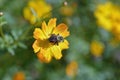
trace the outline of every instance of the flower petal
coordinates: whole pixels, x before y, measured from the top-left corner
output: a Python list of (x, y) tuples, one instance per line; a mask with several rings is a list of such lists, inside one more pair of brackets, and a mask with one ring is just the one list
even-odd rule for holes
[(31, 7), (35, 8), (37, 7), (36, 3), (38, 3), (34, 1), (30, 1), (28, 4), (29, 7), (33, 6)]
[(67, 25), (66, 25), (62, 23), (60, 24), (54, 29), (53, 33), (57, 35), (58, 34), (59, 34), (64, 37), (67, 37), (69, 34), (70, 33), (66, 30), (68, 29)]
[(29, 9), (29, 7), (25, 7), (23, 12), (25, 19), (29, 20), (30, 17), (31, 19), (31, 13)]
[(36, 39), (41, 39), (42, 40), (46, 38), (44, 34), (40, 28), (35, 28), (34, 32), (33, 33), (33, 37)]
[(45, 20), (42, 24), (42, 30), (44, 33), (47, 38), (50, 32), (47, 25), (46, 24)]
[(70, 35), (69, 31), (66, 30), (59, 35), (62, 35), (63, 39), (64, 38)]
[(56, 26), (56, 20), (58, 19), (55, 18), (53, 18), (49, 20), (48, 24), (49, 34), (51, 34), (53, 30)]
[(46, 38), (45, 40), (38, 40), (39, 42), (39, 46), (43, 48), (49, 48), (51, 46), (51, 42), (50, 44), (49, 42)]
[(40, 50), (40, 48), (38, 40), (35, 40), (32, 46), (34, 50), (35, 54), (36, 53)]
[(37, 58), (38, 57), (40, 61), (47, 63), (49, 63), (50, 62), (52, 58), (51, 54), (50, 49), (46, 50), (41, 48), (40, 52), (37, 54)]
[(51, 51), (54, 58), (55, 57), (56, 59), (60, 59), (62, 57), (61, 50), (59, 46), (54, 45), (54, 46), (51, 47)]
[(67, 40), (64, 40), (64, 42), (59, 43), (59, 45), (61, 49), (61, 50), (66, 49), (70, 48), (69, 47), (69, 44)]

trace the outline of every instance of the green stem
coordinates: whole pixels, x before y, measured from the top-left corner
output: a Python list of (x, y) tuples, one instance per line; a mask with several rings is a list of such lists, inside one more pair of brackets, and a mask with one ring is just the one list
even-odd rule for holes
[(4, 38), (4, 34), (3, 31), (2, 26), (3, 20), (2, 22), (3, 18), (4, 17), (0, 17), (0, 34), (2, 38)]
[(29, 38), (27, 36), (29, 32), (32, 28), (35, 28), (31, 26), (24, 32), (24, 34), (19, 38), (22, 40), (26, 39), (25, 40), (27, 39), (25, 38)]
[(2, 28), (2, 26), (0, 26), (0, 33), (2, 38), (4, 38), (4, 34)]

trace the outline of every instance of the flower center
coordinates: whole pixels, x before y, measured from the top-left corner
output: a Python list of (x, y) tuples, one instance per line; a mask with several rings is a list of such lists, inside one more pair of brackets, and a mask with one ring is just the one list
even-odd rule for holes
[(59, 35), (51, 34), (50, 38), (48, 40), (55, 45), (58, 45), (60, 43), (58, 42), (63, 42), (64, 40), (64, 38), (58, 34)]

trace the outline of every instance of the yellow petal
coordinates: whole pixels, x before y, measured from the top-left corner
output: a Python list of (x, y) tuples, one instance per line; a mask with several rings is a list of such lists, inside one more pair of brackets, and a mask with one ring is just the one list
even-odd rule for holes
[(28, 4), (28, 6), (33, 8), (37, 8), (37, 4), (36, 6), (37, 2), (33, 1), (30, 1)]
[(31, 25), (32, 24), (35, 24), (36, 21), (36, 17), (34, 16), (32, 16), (30, 20)]
[(50, 44), (48, 40), (42, 40), (38, 39), (37, 41), (36, 39), (32, 46), (34, 50), (35, 53), (39, 51), (40, 49), (41, 48), (46, 49), (50, 47), (51, 46), (51, 42)]
[(46, 38), (45, 40), (38, 40), (39, 42), (39, 46), (43, 48), (49, 48), (51, 46), (51, 42), (50, 44), (49, 42)]
[(40, 52), (37, 54), (38, 59), (43, 62), (48, 63), (51, 61), (52, 57), (49, 49), (47, 50), (41, 48)]
[(40, 49), (39, 43), (36, 39), (32, 46), (33, 48), (35, 53), (37, 53)]
[(51, 47), (51, 51), (54, 58), (55, 57), (56, 59), (60, 59), (62, 57), (61, 50), (59, 46), (54, 45), (54, 46)]
[(57, 35), (58, 34), (59, 34), (64, 37), (67, 37), (69, 34), (70, 33), (66, 30), (68, 29), (67, 25), (66, 25), (62, 23), (60, 24), (54, 29), (53, 33)]
[(42, 24), (42, 30), (47, 38), (48, 36), (50, 33), (50, 32), (47, 25), (46, 24), (45, 20)]
[(40, 28), (35, 28), (34, 32), (33, 33), (33, 37), (36, 39), (41, 39), (42, 40), (46, 38), (44, 34)]
[(32, 15), (28, 7), (25, 7), (23, 12), (25, 19), (29, 20), (29, 17), (30, 19)]
[(56, 18), (53, 18), (49, 20), (48, 25), (49, 33), (51, 34), (53, 30), (56, 26)]
[(63, 39), (64, 38), (70, 35), (69, 31), (66, 30), (59, 35), (62, 35)]
[(64, 40), (64, 42), (59, 43), (59, 45), (61, 49), (61, 50), (66, 49), (70, 48), (69, 47), (69, 44), (67, 40)]

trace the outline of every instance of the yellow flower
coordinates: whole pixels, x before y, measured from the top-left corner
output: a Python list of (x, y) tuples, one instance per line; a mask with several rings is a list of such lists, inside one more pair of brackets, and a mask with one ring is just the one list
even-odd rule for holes
[(35, 42), (34, 42), (32, 47), (33, 47), (35, 53), (37, 53), (37, 55), (40, 60), (40, 61), (45, 62), (47, 63), (51, 61), (52, 57), (54, 57), (56, 59), (61, 59), (62, 55), (61, 51), (64, 49), (67, 49), (69, 44), (67, 40), (65, 39), (64, 38), (68, 36), (69, 36), (68, 27), (64, 24), (63, 23), (59, 24), (56, 28), (56, 18), (53, 18), (49, 20), (48, 25), (47, 25), (45, 21), (42, 23), (42, 27), (41, 29), (39, 28), (35, 28), (34, 32), (33, 33), (33, 37), (36, 39)]
[(72, 16), (74, 12), (74, 11), (73, 7), (69, 6), (64, 6), (60, 8), (60, 13), (65, 16)]
[(31, 0), (27, 3), (29, 4), (24, 8), (23, 12), (25, 19), (29, 21), (32, 25), (33, 24), (38, 20), (36, 19), (47, 17), (51, 16), (50, 15), (49, 13), (49, 15), (45, 13), (47, 13), (51, 11), (51, 9), (52, 9), (50, 5), (45, 2), (45, 0)]
[(69, 63), (66, 68), (66, 74), (71, 77), (72, 77), (76, 76), (78, 68), (78, 65), (76, 61), (73, 61)]
[(120, 7), (109, 2), (106, 2), (108, 3), (98, 5), (98, 6), (95, 12), (95, 16), (97, 19), (98, 24), (103, 28), (106, 30), (107, 30), (113, 33), (114, 37), (119, 40), (120, 40)]
[(104, 4), (99, 4), (96, 9), (94, 13), (95, 16), (97, 20), (98, 25), (106, 30), (111, 31), (112, 27), (112, 23), (110, 17), (111, 19), (111, 14), (114, 9), (114, 7), (112, 3), (108, 2)]
[(97, 41), (93, 41), (90, 46), (91, 54), (92, 54), (96, 57), (101, 57), (102, 54), (104, 49), (104, 45), (101, 43)]
[(16, 73), (15, 74), (13, 77), (13, 80), (25, 80), (25, 74), (22, 72), (18, 72)]
[(117, 9), (113, 12), (112, 13), (111, 18), (112, 16), (112, 27), (113, 25), (112, 31), (113, 35), (119, 40), (120, 40), (120, 8), (115, 8)]

